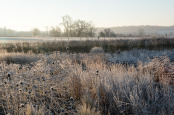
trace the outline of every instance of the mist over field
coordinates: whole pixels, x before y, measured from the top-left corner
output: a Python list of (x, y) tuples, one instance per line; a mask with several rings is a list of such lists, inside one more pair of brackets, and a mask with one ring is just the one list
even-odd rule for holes
[[(174, 26), (157, 26), (146, 25), (142, 26), (127, 26), (113, 27), (109, 27), (110, 30), (119, 35), (120, 34), (127, 35), (131, 34), (135, 36), (135, 35), (137, 36), (139, 35), (139, 31), (140, 29), (144, 30), (145, 34), (153, 36), (162, 35), (166, 35), (166, 34), (172, 37), (174, 36)], [(11, 30), (10, 28), (6, 30), (6, 34), (8, 35), (4, 35), (4, 28), (0, 28), (0, 35), (1, 37), (6, 36), (8, 37), (13, 36), (17, 36), (15, 37), (20, 36), (27, 37), (27, 36), (31, 37), (33, 36), (32, 31), (19, 31)], [(105, 27), (95, 27), (95, 36), (98, 36), (100, 33), (102, 31), (109, 28)], [(41, 36), (46, 36), (45, 32), (46, 34), (47, 32), (45, 31), (40, 32), (42, 33)], [(51, 34), (50, 36), (52, 36)]]
[[(128, 34), (133, 33), (138, 33), (139, 29), (144, 29), (144, 31), (148, 34), (160, 34), (171, 33), (173, 36), (174, 32), (174, 26), (157, 26), (146, 25), (142, 26), (127, 26), (115, 27), (111, 27), (112, 30), (117, 33), (123, 33), (121, 34), (126, 33)], [(97, 30), (98, 32), (105, 29), (106, 28), (97, 28)]]

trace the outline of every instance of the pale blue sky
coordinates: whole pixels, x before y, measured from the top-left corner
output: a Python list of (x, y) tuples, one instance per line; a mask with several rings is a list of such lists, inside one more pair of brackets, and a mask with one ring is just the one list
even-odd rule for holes
[(167, 26), (174, 25), (174, 0), (0, 0), (0, 27), (4, 27), (21, 30), (29, 30), (34, 27), (37, 27), (44, 30), (47, 25), (48, 27), (57, 25), (62, 22), (61, 17), (67, 15), (71, 16), (74, 20), (79, 19), (88, 21), (92, 21), (97, 27), (111, 27), (118, 26), (141, 25), (154, 25)]

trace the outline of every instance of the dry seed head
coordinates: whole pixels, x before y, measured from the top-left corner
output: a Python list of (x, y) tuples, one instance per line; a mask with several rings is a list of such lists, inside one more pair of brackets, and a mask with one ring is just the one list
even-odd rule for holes
[(19, 106), (21, 106), (22, 109), (25, 105), (23, 103)]
[(42, 81), (45, 81), (45, 79), (46, 78), (42, 77)]
[(6, 80), (5, 82), (4, 80), (4, 84), (7, 84)]
[(70, 97), (70, 101), (73, 101), (73, 97)]
[(37, 87), (35, 85), (31, 88), (36, 89)]
[(23, 83), (24, 82), (20, 81), (20, 85), (23, 85)]
[(97, 77), (99, 72), (97, 69), (96, 72)]
[(28, 92), (30, 95), (32, 91), (30, 90)]
[(7, 76), (8, 76), (8, 79), (11, 75), (9, 72)]
[(49, 88), (53, 91), (54, 91), (54, 88), (53, 87)]
[(63, 113), (65, 111), (63, 107), (61, 110)]
[(33, 105), (34, 109), (36, 106), (34, 103)]
[(22, 68), (22, 66), (20, 66), (19, 69), (20, 71)]
[(37, 80), (40, 81), (40, 78), (38, 76)]

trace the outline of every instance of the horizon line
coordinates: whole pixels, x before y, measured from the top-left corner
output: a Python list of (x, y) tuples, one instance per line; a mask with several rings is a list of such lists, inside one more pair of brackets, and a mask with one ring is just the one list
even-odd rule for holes
[[(94, 27), (96, 28), (113, 28), (126, 27), (139, 27), (144, 26), (145, 27), (149, 26), (154, 27), (170, 27), (174, 26), (174, 25), (125, 25), (121, 26), (114, 26), (110, 27), (104, 26), (106, 27), (102, 26), (101, 27), (99, 26)], [(44, 25), (44, 30), (43, 28), (41, 29), (40, 27), (42, 26), (38, 27), (32, 27), (29, 29), (23, 29), (25, 30), (19, 29), (20, 30), (16, 29), (13, 29), (13, 27), (11, 28), (7, 26), (3, 26), (5, 27), (0, 27), (0, 29), (3, 29), (17, 31), (30, 31), (35, 28), (39, 29), (41, 31), (46, 31), (46, 29), (45, 28), (48, 27), (48, 28), (57, 27), (55, 26), (46, 26), (46, 27)], [(29, 27), (27, 26), (18, 26), (22, 28), (23, 27)]]

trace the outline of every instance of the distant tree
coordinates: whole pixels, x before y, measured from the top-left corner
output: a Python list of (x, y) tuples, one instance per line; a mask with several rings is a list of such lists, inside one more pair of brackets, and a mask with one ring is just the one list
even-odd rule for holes
[(111, 29), (107, 28), (109, 29), (104, 29), (104, 32), (106, 37), (110, 37), (111, 31)]
[(91, 23), (93, 22), (87, 22), (82, 20), (78, 20), (74, 22), (74, 28), (76, 33), (76, 37), (93, 37), (95, 34), (95, 26)]
[(72, 36), (71, 35), (73, 22), (70, 16), (67, 15), (62, 17), (62, 22), (63, 20), (62, 24), (64, 28), (64, 33), (66, 37)]
[(104, 32), (102, 30), (99, 34), (99, 36), (104, 37), (106, 37)]
[(53, 37), (60, 37), (61, 35), (61, 30), (58, 26), (56, 27), (52, 27), (52, 29), (50, 31), (50, 36)]
[(6, 27), (4, 27), (4, 35), (5, 37), (7, 33), (6, 32)]
[(7, 36), (13, 36), (14, 35), (14, 31), (10, 29), (8, 29), (6, 30)]
[(145, 33), (144, 29), (139, 29), (139, 35), (142, 39), (144, 37)]
[(76, 20), (74, 23), (74, 27), (75, 31), (73, 32), (77, 33), (74, 35), (77, 37), (93, 37), (95, 34), (95, 26), (91, 23), (93, 22), (88, 22), (81, 20)]
[(40, 30), (36, 28), (35, 27), (32, 31), (32, 35), (34, 36), (38, 36), (40, 34)]
[(168, 35), (171, 37), (173, 37), (174, 33), (172, 32), (168, 32)]
[(116, 37), (116, 35), (111, 29), (107, 28), (108, 29), (105, 29), (99, 33), (99, 36), (104, 37)]
[(128, 37), (133, 37), (133, 34), (129, 33), (131, 34), (128, 34)]
[(117, 36), (113, 31), (110, 33), (110, 37), (116, 37)]
[(71, 17), (67, 15), (63, 17), (62, 16), (62, 21), (61, 25), (62, 24), (64, 28), (64, 36), (69, 37), (93, 37), (95, 34), (95, 28), (94, 24), (91, 23), (93, 22), (87, 22), (83, 20), (77, 19), (79, 20), (72, 21)]
[(88, 26), (88, 30), (87, 35), (89, 37), (94, 37), (95, 35), (95, 30), (96, 32), (95, 25), (91, 22), (89, 22), (87, 28)]
[(79, 37), (85, 36), (85, 32), (87, 29), (87, 23), (84, 21), (82, 20), (78, 20), (74, 22), (74, 26), (76, 31), (76, 36)]

